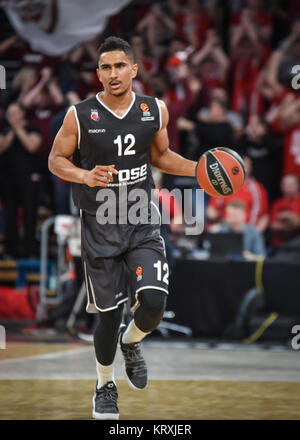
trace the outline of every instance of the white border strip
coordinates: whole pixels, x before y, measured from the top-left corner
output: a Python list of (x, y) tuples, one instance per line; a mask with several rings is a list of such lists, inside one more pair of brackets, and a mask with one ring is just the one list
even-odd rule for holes
[(78, 139), (77, 146), (78, 144), (78, 149), (80, 149), (81, 132), (80, 125), (78, 117), (77, 110), (74, 104), (70, 107), (74, 109), (74, 112), (77, 124), (78, 130)]
[(121, 116), (118, 115), (102, 102), (98, 96), (98, 92), (96, 95), (96, 98), (99, 103), (108, 111), (114, 116), (117, 118), (121, 120), (125, 118), (131, 109), (135, 101), (136, 97), (135, 93), (133, 91), (132, 93), (132, 101), (128, 108), (126, 112)]
[(159, 130), (162, 128), (162, 118), (161, 109), (158, 98), (155, 98), (158, 108), (159, 114), (160, 127)]

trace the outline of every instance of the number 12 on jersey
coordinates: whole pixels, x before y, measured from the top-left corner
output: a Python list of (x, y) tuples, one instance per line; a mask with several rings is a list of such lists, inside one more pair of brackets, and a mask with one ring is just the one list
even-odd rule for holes
[[(135, 145), (135, 139), (134, 135), (130, 134), (128, 134), (124, 136), (124, 142), (122, 142), (122, 138), (121, 135), (118, 135), (116, 139), (115, 138), (113, 142), (118, 146), (118, 156), (127, 155), (133, 155), (137, 152), (131, 148)], [(124, 151), (124, 147), (123, 144), (127, 145), (127, 146)]]
[[(169, 264), (165, 262), (162, 268), (162, 262), (161, 260), (157, 260), (157, 262), (153, 264), (157, 271), (157, 280), (160, 281), (162, 281), (161, 280), (167, 284), (168, 284), (169, 269), (168, 265)], [(162, 270), (165, 272), (163, 278), (162, 277)]]

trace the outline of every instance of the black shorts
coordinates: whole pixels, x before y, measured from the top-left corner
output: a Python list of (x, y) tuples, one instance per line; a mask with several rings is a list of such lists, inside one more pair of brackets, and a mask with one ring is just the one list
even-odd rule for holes
[[(164, 242), (161, 236), (157, 234), (153, 236), (153, 228), (149, 227), (149, 234), (143, 234), (143, 240), (134, 240), (135, 236), (141, 237), (135, 228), (131, 232), (131, 238), (130, 242), (126, 248), (122, 247), (122, 253), (109, 257), (97, 256), (96, 245), (88, 240), (88, 236), (83, 228), (89, 227), (86, 222), (82, 221), (82, 256), (87, 294), (87, 312), (94, 313), (112, 310), (117, 308), (129, 298), (133, 302), (144, 289), (153, 289), (168, 295), (168, 284), (169, 268), (166, 258)], [(129, 232), (126, 225), (126, 236), (123, 241), (124, 243)], [(119, 232), (123, 229), (119, 227)]]

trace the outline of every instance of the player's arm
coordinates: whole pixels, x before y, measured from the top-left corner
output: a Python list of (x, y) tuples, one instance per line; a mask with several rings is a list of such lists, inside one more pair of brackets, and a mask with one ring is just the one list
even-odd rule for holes
[(48, 165), (51, 172), (62, 179), (67, 181), (81, 184), (85, 184), (91, 187), (99, 186), (106, 187), (109, 182), (113, 181), (112, 174), (116, 174), (119, 172), (113, 167), (116, 165), (103, 166), (99, 165), (91, 170), (87, 170), (77, 167), (72, 163), (71, 158), (77, 148), (78, 138), (78, 129), (74, 111), (71, 107), (65, 117), (62, 126), (56, 136), (49, 156)]
[(156, 168), (165, 173), (182, 176), (188, 176), (195, 177), (195, 171), (197, 162), (186, 159), (180, 155), (169, 149), (169, 141), (167, 129), (167, 125), (169, 120), (169, 116), (167, 108), (163, 101), (159, 101), (162, 118), (162, 127), (154, 136), (151, 147), (151, 164)]

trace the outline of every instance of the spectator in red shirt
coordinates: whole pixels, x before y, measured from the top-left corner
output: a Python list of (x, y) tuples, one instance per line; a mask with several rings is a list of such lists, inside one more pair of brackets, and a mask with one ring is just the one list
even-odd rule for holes
[(29, 122), (37, 127), (42, 137), (42, 142), (41, 147), (38, 153), (39, 159), (39, 172), (41, 176), (41, 181), (39, 191), (39, 199), (38, 203), (43, 206), (48, 204), (47, 199), (48, 199), (47, 192), (51, 194), (52, 192), (52, 185), (48, 167), (48, 157), (51, 147), (53, 139), (51, 133), (50, 124), (53, 117), (63, 108), (64, 100), (64, 96), (50, 67), (45, 67), (42, 69), (40, 79), (20, 100), (21, 105), (27, 110)]
[(241, 10), (243, 11), (234, 14), (231, 20), (230, 30), (231, 34), (231, 39), (236, 39), (236, 34), (248, 33), (250, 26), (261, 41), (267, 42), (270, 40), (272, 29), (272, 18), (270, 14), (262, 10), (262, 0), (246, 0), (246, 7)]
[(154, 95), (164, 100), (168, 106), (170, 115), (168, 127), (168, 133), (170, 141), (170, 148), (176, 152), (180, 152), (179, 132), (177, 122), (180, 117), (185, 115), (195, 96), (190, 84), (192, 80), (187, 64), (183, 62), (178, 65), (173, 67), (173, 82), (170, 87), (165, 78), (161, 76), (156, 76), (151, 79), (151, 87)]
[(260, 72), (269, 54), (268, 48), (259, 41), (253, 29), (251, 33), (238, 35), (231, 48), (231, 56), (233, 68), (233, 72), (232, 77), (233, 81), (232, 104), (232, 110), (243, 115), (246, 122), (250, 114), (262, 114), (264, 110), (264, 101), (259, 89)]
[(300, 179), (300, 100), (298, 95), (298, 91), (293, 92), (286, 89), (284, 89), (277, 101), (274, 98), (273, 103), (265, 119), (270, 123), (273, 130), (276, 134), (282, 135), (283, 143), (283, 167), (282, 171), (283, 175), (288, 174), (296, 174)]
[(264, 110), (264, 103), (259, 88), (260, 71), (268, 57), (270, 52), (270, 48), (268, 43), (271, 31), (271, 19), (269, 15), (261, 10), (259, 0), (247, 0), (247, 7), (237, 14), (233, 16), (231, 23), (230, 48), (233, 65), (233, 85), (232, 110), (242, 113), (247, 121), (249, 115), (254, 114), (262, 114)]
[(274, 246), (279, 245), (291, 239), (300, 234), (300, 188), (298, 176), (290, 174), (283, 177), (281, 181), (282, 198), (275, 200), (272, 206), (271, 213), (271, 219), (272, 243)]
[(201, 47), (204, 42), (208, 32), (213, 26), (213, 21), (198, 0), (188, 0), (185, 7), (180, 8), (175, 16), (176, 30), (176, 35), (187, 43), (191, 45), (196, 49)]
[(209, 87), (213, 89), (217, 87), (226, 87), (228, 70), (230, 66), (230, 61), (223, 49), (219, 38), (214, 30), (209, 30), (203, 46), (197, 51), (190, 56), (190, 61), (194, 67), (198, 67), (199, 74), (201, 78)]
[(246, 172), (246, 178), (243, 187), (232, 195), (225, 198), (217, 198), (211, 197), (208, 204), (206, 215), (210, 224), (214, 224), (224, 220), (225, 212), (225, 206), (232, 200), (241, 200), (246, 204), (247, 212), (246, 221), (253, 226), (260, 232), (264, 232), (268, 226), (269, 222), (269, 202), (267, 193), (263, 185), (252, 176), (252, 162), (250, 158), (246, 156), (243, 156)]
[(158, 57), (161, 55), (162, 46), (165, 41), (174, 35), (175, 27), (175, 23), (172, 17), (165, 12), (159, 4), (154, 4), (156, 5), (151, 6), (142, 20), (139, 21), (136, 27), (137, 32), (145, 35), (150, 51), (151, 55)]
[(50, 132), (50, 121), (53, 115), (57, 113), (62, 108), (64, 101), (64, 97), (58, 85), (50, 67), (44, 67), (41, 72), (40, 80), (23, 96), (20, 101), (23, 107), (28, 110), (29, 118), (34, 125), (38, 127), (43, 137), (42, 154), (48, 156), (52, 144), (52, 140)]
[(139, 66), (137, 78), (136, 77), (133, 86), (134, 90), (138, 93), (147, 94), (150, 92), (149, 83), (152, 75), (156, 74), (158, 69), (158, 64), (156, 59), (149, 54), (149, 50), (147, 50), (147, 45), (143, 35), (136, 33), (131, 36), (130, 41), (133, 50), (135, 61)]

